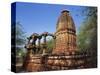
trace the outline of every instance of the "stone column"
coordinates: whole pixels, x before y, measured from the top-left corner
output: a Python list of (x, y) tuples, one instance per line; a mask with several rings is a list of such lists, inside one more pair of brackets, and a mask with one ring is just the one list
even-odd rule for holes
[(38, 45), (40, 49), (40, 43), (41, 39), (38, 39)]
[(44, 43), (46, 46), (46, 35), (44, 35)]
[(33, 49), (32, 51), (33, 46), (31, 42), (29, 41), (32, 40), (32, 37), (28, 37), (30, 38), (26, 38), (28, 39), (28, 43), (25, 47), (27, 50), (27, 57), (31, 58), (33, 54)]
[(37, 38), (33, 35), (32, 39), (33, 41), (32, 42), (34, 54), (36, 53), (36, 42)]
[(41, 38), (39, 36), (38, 41), (38, 52), (39, 52), (41, 48), (40, 44), (41, 42)]
[(44, 39), (43, 48), (43, 55), (47, 54), (46, 53), (46, 47), (47, 49), (46, 44), (46, 35), (44, 35)]

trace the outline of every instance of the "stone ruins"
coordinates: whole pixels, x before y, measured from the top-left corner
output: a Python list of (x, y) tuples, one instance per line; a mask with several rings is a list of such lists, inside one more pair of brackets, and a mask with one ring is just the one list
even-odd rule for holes
[[(91, 57), (91, 54), (88, 55), (87, 53), (79, 53), (77, 52), (78, 48), (77, 50), (76, 37), (76, 30), (74, 22), (72, 17), (71, 16), (69, 11), (65, 10), (64, 9), (61, 13), (60, 17), (58, 19), (56, 27), (56, 32), (53, 34), (51, 34), (47, 32), (45, 32), (41, 34), (34, 33), (28, 38), (28, 42), (25, 47), (27, 49), (27, 53), (25, 58), (24, 61), (23, 68), (24, 68), (26, 72), (41, 71), (47, 71), (60, 70), (75, 69), (86, 68), (90, 68), (92, 64), (92, 68), (93, 67), (93, 63), (91, 62), (92, 60), (90, 59), (94, 57)], [(47, 36), (51, 36), (54, 40), (53, 44), (54, 42), (53, 50), (51, 54), (47, 54), (46, 52), (47, 48), (46, 42), (47, 42), (46, 38)], [(42, 54), (36, 54), (38, 50), (39, 50), (41, 49), (43, 50)], [(41, 46), (41, 39), (43, 38), (42, 49)], [(36, 45), (36, 40), (38, 40), (38, 45)]]

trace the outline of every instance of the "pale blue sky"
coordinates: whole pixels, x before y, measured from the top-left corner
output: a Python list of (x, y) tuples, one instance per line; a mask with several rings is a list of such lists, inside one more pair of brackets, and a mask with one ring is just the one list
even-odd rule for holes
[(85, 17), (80, 15), (80, 11), (83, 11), (81, 10), (85, 8), (82, 6), (77, 6), (63, 5), (45, 4), (33, 3), (17, 2), (16, 5), (16, 22), (18, 22), (19, 21), (22, 25), (24, 29), (24, 30), (28, 36), (35, 32), (37, 33), (41, 33), (46, 31), (52, 33), (54, 33), (56, 30), (56, 25), (58, 18), (60, 15), (62, 10), (69, 10), (72, 17), (73, 17), (75, 24), (77, 30), (78, 30), (80, 26), (84, 19), (84, 18)]

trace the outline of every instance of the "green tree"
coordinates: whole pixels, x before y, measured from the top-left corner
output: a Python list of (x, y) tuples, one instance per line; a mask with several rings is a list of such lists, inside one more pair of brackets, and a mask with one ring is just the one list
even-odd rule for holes
[(97, 54), (97, 8), (95, 7), (87, 7), (81, 12), (84, 12), (82, 16), (86, 16), (85, 17), (84, 21), (80, 28), (78, 35), (78, 47), (80, 51), (85, 51), (94, 52), (92, 53)]
[(47, 42), (47, 53), (50, 54), (52, 53), (54, 44), (54, 40), (53, 39), (49, 39)]
[[(16, 41), (15, 40), (16, 46), (15, 45), (16, 49), (16, 53), (18, 57), (18, 55), (23, 56), (24, 54), (23, 46), (24, 46), (26, 41), (25, 37), (26, 39), (25, 32), (24, 33), (23, 28), (21, 24), (19, 23), (21, 22), (16, 22), (18, 23), (15, 23), (11, 26), (13, 26), (12, 29), (12, 35), (14, 36), (16, 37), (14, 37)], [(14, 31), (15, 29), (15, 33)]]
[[(49, 39), (48, 41), (47, 39), (46, 46), (46, 50), (47, 48), (46, 52), (47, 54), (51, 54), (53, 50), (54, 42), (54, 40), (53, 39)], [(37, 54), (42, 54), (43, 52), (43, 43), (41, 43), (41, 47), (39, 51), (38, 50)]]

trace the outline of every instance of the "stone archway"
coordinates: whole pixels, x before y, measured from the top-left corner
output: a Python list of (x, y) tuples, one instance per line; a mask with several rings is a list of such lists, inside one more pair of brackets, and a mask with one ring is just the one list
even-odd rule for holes
[[(45, 32), (39, 35), (40, 34), (34, 33), (28, 38), (28, 44), (25, 47), (28, 51), (31, 51), (31, 53), (35, 54), (35, 53), (37, 53), (37, 50), (41, 49), (41, 46), (40, 46), (41, 45), (41, 40), (43, 38), (43, 43), (42, 43), (42, 46), (43, 48), (42, 49), (43, 49), (43, 53), (42, 54), (45, 55), (47, 49), (47, 44), (46, 43), (47, 43), (47, 40), (46, 39), (47, 36), (50, 36), (53, 37), (54, 40), (55, 40), (55, 36), (52, 34), (51, 33)], [(36, 42), (38, 40), (38, 44), (36, 45)], [(29, 53), (30, 53), (30, 52)]]

